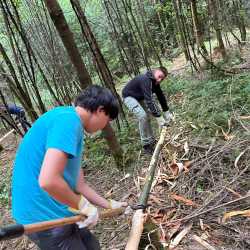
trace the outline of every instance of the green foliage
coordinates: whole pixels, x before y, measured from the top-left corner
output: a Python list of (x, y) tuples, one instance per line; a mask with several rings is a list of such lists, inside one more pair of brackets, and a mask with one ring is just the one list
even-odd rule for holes
[(226, 131), (228, 127), (228, 120), (233, 116), (233, 112), (237, 112), (238, 115), (242, 115), (248, 113), (250, 110), (250, 101), (249, 97), (250, 89), (250, 74), (241, 74), (243, 75), (238, 75), (231, 78), (227, 78), (216, 80), (208, 80), (200, 81), (193, 79), (171, 78), (165, 86), (166, 90), (170, 96), (183, 92), (184, 95), (182, 103), (173, 103), (172, 108), (177, 114), (177, 119), (194, 124), (199, 129), (193, 130), (197, 133), (200, 133), (206, 136), (214, 135), (216, 130), (222, 128)]
[[(138, 153), (141, 149), (138, 131), (137, 124), (132, 118), (133, 117), (128, 117), (129, 121), (129, 128), (124, 122), (120, 129), (116, 131), (116, 135), (122, 147), (124, 154), (123, 161), (123, 165), (126, 169), (126, 171), (134, 169), (133, 168), (132, 164), (134, 164), (136, 158)], [(108, 165), (112, 162), (112, 165), (115, 165), (114, 161), (110, 153), (109, 149), (105, 140), (102, 135), (102, 133), (99, 133), (94, 136), (87, 137), (85, 141), (84, 158), (85, 164), (89, 166), (94, 166), (97, 168), (101, 168)]]
[(9, 200), (9, 194), (8, 187), (7, 183), (1, 183), (0, 188), (0, 200), (1, 204), (8, 204)]

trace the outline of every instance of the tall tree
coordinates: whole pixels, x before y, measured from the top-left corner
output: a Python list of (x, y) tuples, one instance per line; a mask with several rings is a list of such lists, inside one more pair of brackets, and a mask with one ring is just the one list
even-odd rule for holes
[(188, 49), (186, 45), (185, 36), (181, 21), (179, 5), (179, 0), (172, 0), (175, 13), (176, 18), (176, 22), (179, 38), (180, 43), (186, 59), (188, 62), (190, 59), (190, 55), (189, 57)]
[(114, 81), (111, 73), (106, 62), (93, 33), (90, 27), (86, 17), (81, 7), (79, 0), (70, 0), (70, 1), (79, 21), (84, 38), (86, 39), (94, 59), (97, 65), (97, 67), (102, 79), (105, 84), (105, 86), (112, 90), (112, 91), (119, 101), (121, 110), (122, 110), (122, 104), (119, 95), (118, 95), (114, 86)]
[(56, 0), (44, 0), (45, 2), (51, 18), (60, 36), (65, 47), (72, 62), (72, 63), (75, 67), (81, 86), (82, 89), (86, 88), (88, 85), (92, 83), (90, 76), (83, 62), (80, 54), (76, 44), (74, 40), (73, 34), (70, 29), (60, 6)]
[(219, 45), (220, 51), (224, 60), (228, 59), (227, 58), (227, 56), (225, 46), (222, 38), (221, 27), (220, 22), (219, 24), (218, 7), (216, 0), (208, 0), (209, 3), (210, 13), (212, 17), (213, 21), (213, 26), (215, 30), (216, 34), (216, 37)]
[(198, 50), (201, 49), (203, 53), (207, 55), (208, 53), (205, 46), (204, 42), (204, 38), (201, 29), (201, 23), (199, 21), (197, 7), (197, 1), (195, 0), (190, 0), (192, 15), (193, 24), (196, 41), (196, 45), (197, 43)]
[[(80, 54), (73, 37), (73, 35), (68, 25), (62, 10), (60, 6), (56, 0), (45, 0), (45, 2), (55, 26), (59, 33), (72, 62), (77, 70), (78, 77), (81, 82), (83, 89), (89, 85), (93, 83), (88, 72), (87, 71)], [(103, 129), (104, 135), (107, 141), (112, 154), (118, 166), (122, 165), (122, 160), (123, 154), (122, 149), (120, 145), (110, 124), (108, 123), (106, 127)]]

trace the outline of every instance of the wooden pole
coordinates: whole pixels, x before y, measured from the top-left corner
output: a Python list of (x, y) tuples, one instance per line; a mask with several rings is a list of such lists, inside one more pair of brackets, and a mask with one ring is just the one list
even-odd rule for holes
[[(42, 231), (61, 226), (71, 224), (73, 224), (82, 220), (87, 216), (81, 215), (77, 215), (70, 217), (57, 219), (55, 220), (47, 221), (31, 224), (24, 225), (20, 224), (16, 224), (0, 228), (0, 241), (18, 237), (22, 236), (24, 234), (29, 234), (37, 232)], [(124, 213), (125, 209), (124, 206), (123, 208), (111, 209), (105, 210), (104, 212), (100, 213), (100, 219), (104, 219), (114, 217)]]
[[(150, 162), (148, 170), (148, 173), (145, 184), (139, 198), (139, 205), (143, 205), (146, 206), (154, 177), (155, 171), (157, 165), (158, 159), (161, 149), (163, 145), (167, 130), (167, 127), (164, 127), (161, 132), (160, 138), (157, 144)], [(125, 250), (137, 250), (139, 245), (144, 226), (144, 219), (145, 215), (143, 211), (143, 209), (138, 209), (134, 214), (132, 220), (132, 225), (127, 244)]]

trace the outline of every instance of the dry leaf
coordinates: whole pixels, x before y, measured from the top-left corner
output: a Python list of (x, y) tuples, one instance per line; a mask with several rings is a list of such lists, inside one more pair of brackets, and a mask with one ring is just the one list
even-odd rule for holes
[(192, 236), (191, 238), (197, 242), (205, 248), (209, 250), (216, 250), (214, 247), (209, 244), (209, 243), (198, 236), (196, 235), (192, 235)]
[(250, 217), (250, 209), (246, 210), (243, 210), (233, 211), (225, 213), (222, 219), (222, 223), (225, 223), (227, 219), (228, 219), (234, 216), (240, 215), (248, 217)]
[(191, 167), (191, 161), (188, 160), (184, 161), (184, 162), (183, 166), (184, 164), (184, 168), (185, 172), (188, 172), (190, 167)]
[(191, 123), (190, 122), (190, 126), (195, 129), (198, 129), (198, 127)]
[(184, 143), (184, 149), (186, 155), (189, 151), (189, 147), (187, 141)]
[(235, 160), (234, 164), (235, 168), (239, 169), (238, 168), (238, 164), (237, 166), (239, 159), (240, 161), (241, 156), (248, 150), (246, 148), (244, 151), (239, 154)]
[(250, 116), (240, 116), (240, 119), (245, 120), (250, 120)]
[(128, 173), (121, 179), (120, 180), (119, 182), (121, 182), (126, 179), (130, 177), (131, 175), (132, 174)]
[(179, 195), (177, 195), (173, 193), (173, 194), (170, 195), (171, 198), (175, 200), (179, 201), (185, 204), (186, 205), (191, 206), (198, 207), (198, 205), (196, 203), (191, 200)]
[(230, 134), (225, 132), (222, 127), (221, 129), (225, 140), (228, 141), (234, 138), (236, 136), (234, 135), (230, 135)]
[(106, 199), (111, 197), (111, 196), (114, 191), (114, 190), (112, 187), (104, 196)]
[(187, 234), (188, 234), (192, 227), (192, 223), (188, 223), (190, 224), (187, 224), (181, 232), (172, 240), (171, 241), (169, 247), (170, 250), (175, 248), (186, 235)]
[(169, 167), (173, 175), (176, 176), (183, 171), (184, 167), (185, 166), (181, 163), (179, 163), (173, 162)]

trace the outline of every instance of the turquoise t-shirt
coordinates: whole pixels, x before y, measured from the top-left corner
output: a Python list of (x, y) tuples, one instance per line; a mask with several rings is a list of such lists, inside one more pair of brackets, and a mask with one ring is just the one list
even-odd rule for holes
[(50, 148), (54, 148), (62, 151), (68, 154), (68, 160), (63, 175), (64, 179), (73, 190), (75, 189), (80, 169), (81, 159), (83, 144), (83, 127), (80, 118), (76, 112), (74, 107), (58, 107), (42, 115), (33, 125), (28, 131), (21, 143), (18, 149), (15, 160), (12, 181), (12, 213), (13, 217), (18, 223), (27, 224), (71, 216), (74, 215), (67, 209), (68, 207), (52, 198), (47, 192), (40, 188), (38, 181), (40, 171), (46, 151)]

